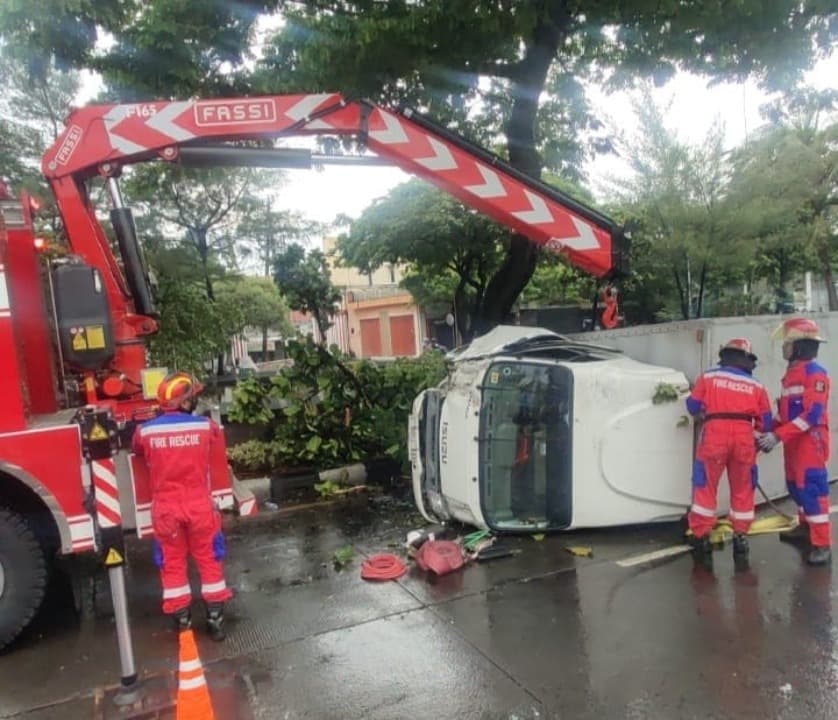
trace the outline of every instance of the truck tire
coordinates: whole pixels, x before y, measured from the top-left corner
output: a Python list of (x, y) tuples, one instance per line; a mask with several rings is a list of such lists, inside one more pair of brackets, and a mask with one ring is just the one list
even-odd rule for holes
[(41, 606), (46, 590), (48, 575), (44, 551), (31, 529), (22, 516), (4, 508), (0, 508), (0, 651), (16, 638), (30, 622)]

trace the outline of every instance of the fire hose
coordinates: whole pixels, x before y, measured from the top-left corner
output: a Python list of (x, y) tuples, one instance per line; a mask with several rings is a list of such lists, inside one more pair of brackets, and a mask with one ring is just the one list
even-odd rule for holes
[(370, 556), (362, 565), (361, 570), (361, 577), (366, 580), (394, 580), (400, 577), (406, 572), (407, 568), (400, 558), (392, 554), (378, 554)]

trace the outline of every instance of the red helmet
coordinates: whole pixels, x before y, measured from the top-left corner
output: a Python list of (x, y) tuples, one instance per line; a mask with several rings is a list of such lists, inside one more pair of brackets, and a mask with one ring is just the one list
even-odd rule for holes
[(792, 318), (785, 321), (778, 327), (773, 336), (776, 338), (781, 337), (784, 344), (794, 342), (800, 340), (812, 340), (823, 343), (827, 341), (820, 335), (820, 331), (817, 325), (813, 320), (806, 318)]
[(723, 345), (721, 346), (720, 351), (729, 350), (733, 350), (742, 352), (751, 359), (756, 360), (757, 358), (752, 349), (752, 345), (751, 341), (745, 338), (734, 338), (729, 340)]
[(157, 397), (159, 402), (164, 408), (171, 409), (176, 409), (190, 399), (198, 395), (203, 390), (203, 386), (191, 375), (186, 373), (179, 372), (167, 376), (159, 385), (157, 391)]

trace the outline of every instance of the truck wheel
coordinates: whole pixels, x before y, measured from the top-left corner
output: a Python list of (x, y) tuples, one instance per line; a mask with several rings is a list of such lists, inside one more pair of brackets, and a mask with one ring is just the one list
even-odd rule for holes
[(27, 523), (19, 514), (0, 507), (0, 651), (15, 639), (30, 622), (40, 607), (44, 598), (48, 577), (44, 551)]

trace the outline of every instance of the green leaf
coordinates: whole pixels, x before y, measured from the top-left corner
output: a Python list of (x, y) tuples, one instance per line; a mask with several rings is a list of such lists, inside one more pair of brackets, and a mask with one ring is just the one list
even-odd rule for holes
[(336, 567), (342, 568), (349, 564), (352, 560), (354, 555), (354, 551), (351, 545), (345, 545), (335, 551), (333, 557), (333, 561)]

